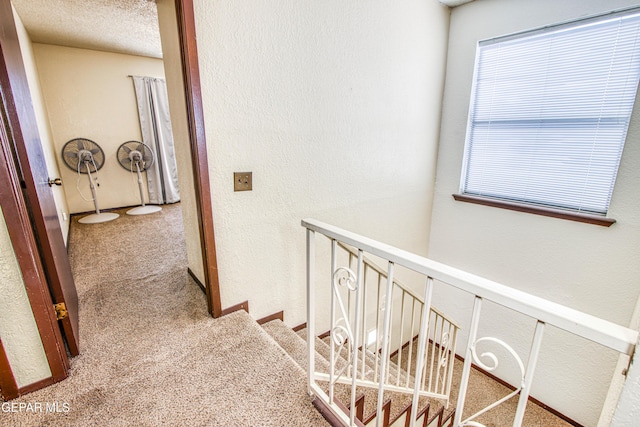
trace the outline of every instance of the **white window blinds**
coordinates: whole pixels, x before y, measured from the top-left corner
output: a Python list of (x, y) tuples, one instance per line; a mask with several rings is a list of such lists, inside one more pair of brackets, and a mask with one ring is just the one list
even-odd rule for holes
[(461, 193), (594, 214), (606, 215), (609, 205), (633, 107), (640, 73), (640, 11), (603, 17), (483, 42), (478, 47), (461, 184)]

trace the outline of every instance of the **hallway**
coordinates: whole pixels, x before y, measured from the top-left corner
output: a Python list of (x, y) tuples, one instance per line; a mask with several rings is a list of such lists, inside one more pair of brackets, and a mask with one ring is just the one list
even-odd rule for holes
[[(124, 215), (110, 223), (82, 226), (74, 217), (70, 237), (70, 258), (78, 292), (80, 308), (80, 337), (81, 355), (72, 359), (70, 377), (62, 382), (12, 401), (16, 403), (41, 404), (41, 411), (25, 410), (0, 414), (0, 425), (40, 425), (106, 426), (117, 425), (222, 425), (226, 426), (263, 425), (325, 425), (324, 421), (311, 404), (306, 393), (304, 373), (245, 312), (237, 312), (220, 319), (211, 319), (207, 312), (204, 294), (188, 274), (180, 205), (164, 205), (162, 213), (135, 217)], [(59, 412), (47, 412), (45, 407), (56, 402)]]

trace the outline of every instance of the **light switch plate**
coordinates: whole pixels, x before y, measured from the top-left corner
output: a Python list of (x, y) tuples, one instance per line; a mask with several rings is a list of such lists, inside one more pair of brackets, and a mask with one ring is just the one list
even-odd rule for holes
[(234, 191), (252, 191), (252, 172), (234, 172)]

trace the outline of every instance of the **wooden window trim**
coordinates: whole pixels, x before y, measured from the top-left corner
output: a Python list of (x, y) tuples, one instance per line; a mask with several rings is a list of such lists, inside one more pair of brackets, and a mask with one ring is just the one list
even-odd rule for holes
[(521, 212), (550, 217), (586, 223), (602, 226), (609, 227), (617, 221), (615, 219), (594, 215), (532, 205), (513, 202), (478, 196), (474, 196), (465, 194), (452, 194), (453, 198), (457, 201), (465, 202)]

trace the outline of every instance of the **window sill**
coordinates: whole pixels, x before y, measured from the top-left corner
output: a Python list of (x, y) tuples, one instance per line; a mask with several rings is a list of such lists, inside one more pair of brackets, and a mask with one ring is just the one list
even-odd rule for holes
[(566, 211), (558, 209), (548, 208), (511, 202), (500, 200), (462, 194), (453, 194), (454, 200), (499, 208), (534, 214), (539, 215), (586, 223), (608, 227), (615, 223), (615, 219), (582, 213)]

